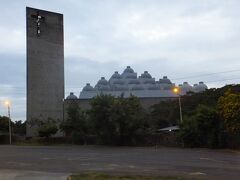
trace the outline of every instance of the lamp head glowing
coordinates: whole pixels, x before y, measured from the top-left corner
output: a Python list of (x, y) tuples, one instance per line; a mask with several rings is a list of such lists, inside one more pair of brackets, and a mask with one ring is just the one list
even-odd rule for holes
[(8, 101), (6, 101), (3, 103), (7, 106), (10, 106), (10, 101), (6, 100)]
[(181, 90), (177, 87), (174, 87), (173, 90), (174, 93), (178, 94), (180, 91)]

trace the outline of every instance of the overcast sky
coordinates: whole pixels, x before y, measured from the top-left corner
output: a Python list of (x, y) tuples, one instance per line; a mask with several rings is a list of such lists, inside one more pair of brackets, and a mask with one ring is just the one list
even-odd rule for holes
[(116, 71), (122, 72), (128, 64), (140, 75), (144, 70), (148, 70), (152, 76), (159, 80), (165, 74), (176, 84), (186, 81), (192, 84), (203, 80), (210, 87), (220, 87), (226, 84), (238, 83), (240, 79), (240, 21), (239, 0), (113, 0), (0, 0), (0, 73), (0, 115), (6, 115), (7, 111), (3, 104), (4, 99), (10, 99), (12, 103), (12, 116), (14, 120), (26, 120), (26, 22), (25, 15), (26, 6), (57, 12), (64, 14), (65, 51), (65, 73), (66, 95), (72, 91), (79, 95), (81, 88), (89, 81), (93, 86), (102, 75), (108, 78)]

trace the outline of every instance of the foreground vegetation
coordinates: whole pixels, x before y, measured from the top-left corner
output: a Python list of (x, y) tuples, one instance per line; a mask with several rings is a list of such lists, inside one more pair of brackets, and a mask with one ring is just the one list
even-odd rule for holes
[(84, 173), (86, 174), (72, 175), (67, 179), (70, 180), (183, 180), (185, 179), (181, 177), (165, 176), (139, 176), (133, 175), (123, 176), (115, 175), (111, 175), (96, 173)]
[[(45, 138), (49, 141), (50, 137), (59, 130), (65, 133), (66, 137), (73, 143), (84, 144), (122, 145), (151, 145), (150, 139), (154, 139), (154, 135), (156, 135), (159, 129), (170, 126), (178, 125), (181, 129), (176, 133), (178, 144), (182, 143), (188, 147), (230, 148), (235, 147), (240, 147), (240, 85), (231, 85), (221, 88), (207, 90), (201, 93), (190, 93), (181, 97), (182, 101), (183, 123), (179, 119), (179, 109), (177, 100), (166, 100), (152, 106), (150, 109), (146, 110), (142, 107), (139, 99), (133, 96), (126, 98), (121, 97), (115, 98), (110, 95), (100, 95), (92, 99), (90, 110), (85, 111), (80, 108), (77, 103), (71, 103), (67, 111), (68, 115), (66, 120), (60, 124), (57, 120), (49, 119), (47, 121), (37, 120), (28, 124), (31, 126), (37, 124), (39, 136)], [(26, 124), (19, 121), (12, 124), (14, 133), (24, 134)], [(0, 132), (8, 132), (8, 117), (0, 117)]]
[(147, 111), (143, 109), (138, 98), (132, 96), (128, 98), (119, 97), (115, 98), (109, 95), (100, 95), (94, 98), (91, 103), (91, 108), (88, 112), (80, 109), (77, 104), (71, 104), (68, 111), (68, 119), (61, 125), (61, 129), (69, 136), (73, 138), (76, 142), (80, 140), (84, 144), (87, 140), (87, 135), (93, 135), (99, 144), (128, 145), (145, 145), (147, 138), (154, 134), (161, 128), (175, 125), (179, 125), (180, 129), (177, 135), (179, 143), (183, 143), (186, 147), (206, 147), (213, 148), (240, 147), (240, 85), (232, 85), (217, 89), (210, 89), (201, 93), (190, 93), (182, 97), (183, 123), (179, 119), (179, 109), (177, 100), (173, 100), (163, 101), (153, 106)]
[(236, 147), (240, 147), (240, 88), (239, 84), (234, 86), (226, 86), (222, 88), (216, 89), (210, 89), (202, 93), (185, 96), (183, 99), (183, 113), (185, 114), (183, 123), (180, 126), (180, 131), (179, 136), (184, 142), (187, 146), (194, 147), (208, 147), (213, 148)]
[(135, 144), (139, 143), (139, 137), (147, 134), (149, 126), (146, 113), (140, 104), (139, 99), (133, 96), (126, 98), (121, 97), (115, 98), (109, 95), (101, 95), (94, 98), (91, 102), (91, 109), (88, 111), (82, 111), (78, 105), (73, 103), (69, 106), (68, 113), (68, 117), (66, 121), (62, 123), (60, 127), (66, 134), (68, 136), (72, 137), (75, 142), (79, 142), (86, 143), (89, 136), (95, 137), (95, 141), (97, 144), (120, 145), (126, 145)]

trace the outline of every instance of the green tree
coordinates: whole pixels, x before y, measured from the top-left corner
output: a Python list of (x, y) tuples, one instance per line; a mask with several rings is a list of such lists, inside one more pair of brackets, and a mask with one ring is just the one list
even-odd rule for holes
[(57, 133), (58, 129), (56, 123), (56, 121), (50, 118), (49, 117), (47, 121), (41, 121), (39, 122), (40, 126), (38, 128), (38, 133), (40, 137), (43, 137), (48, 138), (53, 135)]
[(240, 134), (240, 95), (239, 93), (235, 93), (233, 92), (229, 89), (224, 95), (225, 96), (221, 96), (218, 101), (218, 109), (221, 116), (225, 123), (227, 131), (230, 133), (235, 134)]
[(9, 130), (9, 118), (5, 116), (0, 116), (0, 131), (4, 132), (8, 132)]
[(96, 134), (98, 139), (97, 139), (99, 143), (107, 144), (111, 144), (114, 140), (115, 136), (114, 129), (115, 131), (114, 124), (111, 114), (112, 114), (112, 109), (114, 102), (114, 97), (110, 95), (106, 95), (102, 94), (93, 98), (91, 102), (91, 109), (89, 112), (91, 122), (93, 129), (93, 130)]
[(138, 98), (133, 96), (128, 97), (130, 98), (126, 98), (120, 97), (116, 99), (114, 104), (112, 108), (112, 113), (111, 115), (115, 126), (115, 135), (117, 138), (117, 143), (121, 145), (130, 144), (136, 144), (138, 136), (141, 136), (147, 133), (148, 123), (147, 117), (146, 113), (142, 107), (140, 102)]
[(91, 103), (90, 118), (92, 122), (94, 131), (96, 132), (99, 142), (105, 144), (116, 144), (120, 145), (129, 144), (136, 144), (139, 135), (143, 135), (145, 133), (148, 126), (145, 112), (144, 111), (138, 98), (131, 96), (128, 98), (123, 98), (123, 96), (118, 98), (114, 98), (113, 96), (107, 95), (100, 95), (95, 97)]
[(66, 121), (62, 122), (60, 126), (60, 128), (64, 133), (65, 131), (66, 136), (68, 136), (72, 137), (73, 141), (78, 143), (84, 141), (85, 144), (86, 139), (85, 137), (88, 129), (86, 119), (86, 115), (84, 111), (82, 111), (78, 104), (74, 103), (72, 105), (71, 103), (67, 111), (68, 115)]
[(26, 133), (26, 121), (24, 122), (21, 121), (23, 120), (18, 120), (20, 121), (15, 121), (13, 128), (13, 132), (16, 134), (25, 135)]
[(163, 101), (159, 103), (152, 106), (150, 110), (151, 110), (151, 125), (154, 130), (155, 130), (166, 127), (171, 126), (178, 124), (179, 118), (179, 110), (178, 101), (174, 100), (171, 100), (167, 101)]
[(199, 105), (194, 115), (193, 116), (185, 117), (183, 122), (180, 127), (180, 137), (183, 141), (186, 146), (195, 147), (209, 147), (213, 148), (217, 147), (222, 146), (223, 142), (222, 133), (222, 124), (219, 118), (217, 111), (213, 108), (203, 105)]

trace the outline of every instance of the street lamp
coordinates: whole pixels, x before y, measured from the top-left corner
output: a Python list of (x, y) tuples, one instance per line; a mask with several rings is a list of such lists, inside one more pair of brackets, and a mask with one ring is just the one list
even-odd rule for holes
[(10, 101), (5, 101), (5, 105), (7, 106), (8, 110), (9, 126), (9, 143), (11, 146), (12, 141), (11, 132), (11, 122), (10, 109)]
[(183, 121), (182, 116), (182, 112), (181, 101), (180, 88), (178, 87), (174, 87), (173, 90), (174, 93), (178, 95), (179, 103), (179, 107), (180, 117), (180, 121), (182, 124)]

